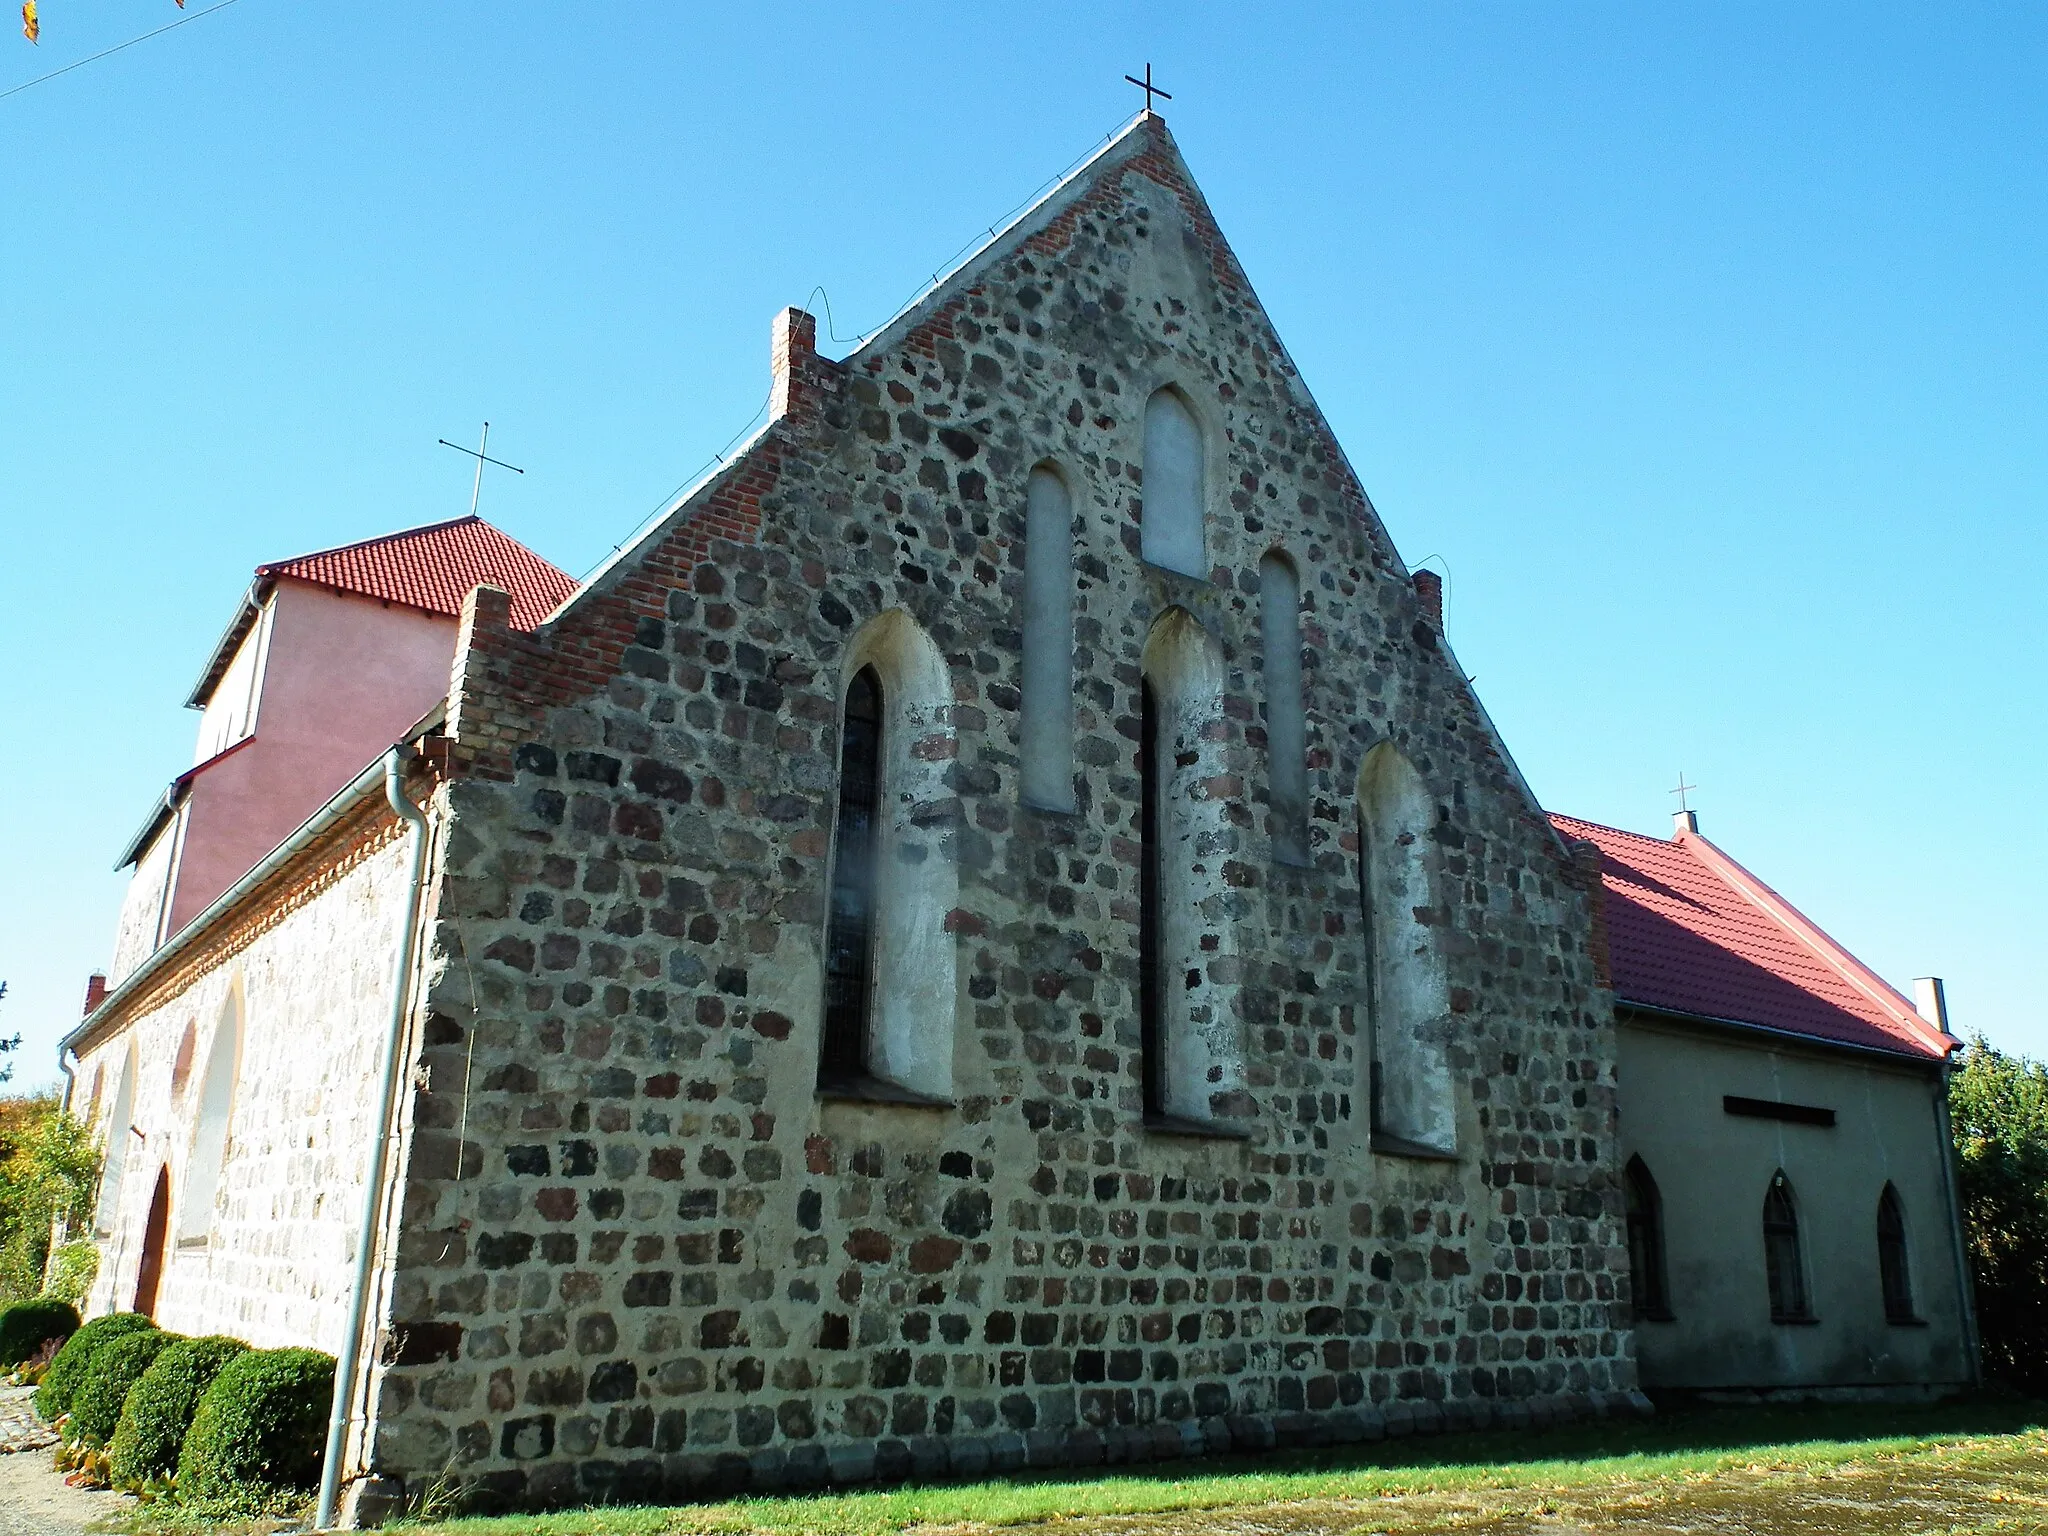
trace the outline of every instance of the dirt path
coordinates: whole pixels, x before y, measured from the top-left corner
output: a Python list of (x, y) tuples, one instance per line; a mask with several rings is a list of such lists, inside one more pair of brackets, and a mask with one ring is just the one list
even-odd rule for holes
[(0, 1457), (0, 1536), (76, 1536), (89, 1530), (93, 1522), (128, 1503), (122, 1496), (110, 1492), (92, 1493), (66, 1488), (61, 1474), (55, 1470), (49, 1443), (54, 1438), (35, 1416), (29, 1404), (32, 1388), (0, 1388), (0, 1444), (8, 1448)]
[(110, 1492), (87, 1492), (66, 1488), (47, 1448), (0, 1455), (0, 1536), (84, 1536), (100, 1518), (130, 1504), (123, 1496)]

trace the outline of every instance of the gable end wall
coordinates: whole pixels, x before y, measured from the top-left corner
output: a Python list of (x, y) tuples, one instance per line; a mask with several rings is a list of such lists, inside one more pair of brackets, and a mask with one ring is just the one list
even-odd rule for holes
[[(399, 1263), (376, 1383), (375, 1466), (411, 1480), (453, 1472), (501, 1503), (553, 1503), (1224, 1448), (1621, 1405), (1635, 1386), (1615, 1164), (1612, 1010), (1591, 966), (1583, 882), (1495, 738), (1161, 128), (1149, 128), (1068, 204), (844, 365), (800, 358), (788, 416), (536, 636), (517, 635), (488, 590), (465, 612), (451, 705), (450, 825)], [(958, 875), (958, 906), (940, 915), (958, 974), (952, 1109), (820, 1102), (814, 1094), (825, 876), (836, 790), (837, 703), (852, 637), (884, 611), (907, 612), (933, 641), (949, 675), (947, 794), (916, 813)], [(1200, 912), (1215, 949), (1197, 1003), (1241, 1053), (1240, 1141), (1166, 1136), (1141, 1128), (1136, 1070), (1136, 688), (1148, 629), (1168, 606), (1186, 608), (1217, 643), (1226, 684), (1214, 741), (1219, 887)], [(1366, 749), (1390, 736), (1431, 788), (1459, 1148), (1455, 1162), (1381, 1156), (1367, 1142), (1364, 986), (1352, 790)], [(1048, 457), (1070, 478), (1076, 514), (1076, 815), (1026, 810), (1016, 794), (1023, 506), (1029, 469)], [(1259, 558), (1278, 544), (1301, 571), (1312, 813), (1310, 867), (1275, 862), (1265, 824), (1258, 625)], [(1186, 390), (1209, 433), (1208, 582), (1137, 560), (1142, 406), (1163, 382)]]

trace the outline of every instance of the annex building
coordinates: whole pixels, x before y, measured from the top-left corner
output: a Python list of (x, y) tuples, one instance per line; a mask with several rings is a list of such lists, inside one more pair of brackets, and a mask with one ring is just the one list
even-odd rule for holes
[(199, 752), (127, 850), (137, 871), (114, 966), (72, 1037), (77, 1097), (106, 1138), (96, 1310), (141, 1305), (175, 1328), (316, 1345), (339, 1355), (356, 1513), (451, 1474), (487, 1502), (539, 1504), (1117, 1461), (1648, 1409), (1642, 1389), (1928, 1390), (1968, 1380), (1972, 1359), (1939, 1115), (1947, 1036), (1700, 837), (1665, 843), (1545, 814), (1450, 654), (1435, 578), (1403, 566), (1158, 117), (1147, 114), (921, 301), (842, 361), (819, 356), (808, 314), (776, 318), (770, 422), (655, 526), (582, 584), (474, 518), (265, 566), (204, 674)]

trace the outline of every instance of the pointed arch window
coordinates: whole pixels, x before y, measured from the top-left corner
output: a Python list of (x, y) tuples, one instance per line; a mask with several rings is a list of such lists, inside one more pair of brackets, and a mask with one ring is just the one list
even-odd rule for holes
[(1201, 428), (1187, 400), (1176, 390), (1170, 387), (1156, 390), (1147, 402), (1144, 416), (1140, 553), (1145, 562), (1200, 578), (1208, 577), (1204, 540), (1205, 454)]
[(1286, 863), (1305, 864), (1308, 860), (1307, 828), (1308, 799), (1299, 586), (1295, 565), (1284, 554), (1274, 550), (1261, 559), (1261, 617), (1270, 811), (1274, 857)]
[(178, 1203), (178, 1240), (181, 1244), (204, 1242), (213, 1226), (217, 1197), (228, 1152), (230, 1126), (242, 1044), (242, 1009), (239, 994), (232, 994), (224, 1005), (213, 1035), (198, 1096), (198, 1108), (182, 1197)]
[(1673, 1315), (1670, 1308), (1665, 1269), (1661, 1195), (1652, 1175), (1640, 1156), (1632, 1156), (1624, 1171), (1627, 1235), (1635, 1311), (1640, 1318), (1668, 1321)]
[(1140, 672), (1137, 830), (1139, 845), (1139, 1059), (1145, 1116), (1154, 1129), (1187, 1134), (1241, 1135), (1245, 1076), (1232, 924), (1222, 918), (1234, 893), (1223, 877), (1222, 861), (1206, 851), (1222, 846), (1232, 829), (1233, 805), (1207, 788), (1226, 770), (1221, 754), (1225, 670), (1220, 647), (1192, 615), (1176, 606), (1157, 618), (1146, 641)]
[(876, 881), (876, 822), (882, 771), (883, 699), (881, 680), (873, 666), (861, 667), (848, 686), (842, 716), (838, 807), (835, 826), (826, 953), (823, 1022), (818, 1075), (820, 1086), (849, 1084), (866, 1075), (873, 964)]
[(1773, 1322), (1806, 1322), (1812, 1319), (1796, 1205), (1791, 1186), (1782, 1170), (1774, 1173), (1763, 1203), (1762, 1226), (1771, 1317)]
[(1877, 1257), (1886, 1319), (1891, 1323), (1913, 1323), (1919, 1321), (1914, 1308), (1903, 1205), (1894, 1184), (1887, 1182), (1880, 1196), (1876, 1218)]
[(1024, 619), (1022, 637), (1020, 735), (1021, 757), (1020, 788), (1025, 803), (1045, 809), (1071, 812), (1075, 807), (1073, 779), (1073, 678), (1074, 624), (1072, 506), (1065, 481), (1046, 465), (1034, 469), (1028, 478), (1024, 562)]

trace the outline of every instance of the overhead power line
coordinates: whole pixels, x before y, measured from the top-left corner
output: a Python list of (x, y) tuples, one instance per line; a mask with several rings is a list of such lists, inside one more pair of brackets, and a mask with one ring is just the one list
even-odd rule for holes
[(202, 11), (191, 13), (163, 26), (46, 74), (0, 92), (0, 100), (8, 97), (131, 47), (202, 18), (237, 2), (237, 0), (218, 0), (218, 2)]

